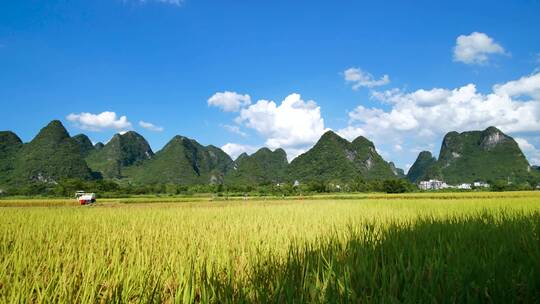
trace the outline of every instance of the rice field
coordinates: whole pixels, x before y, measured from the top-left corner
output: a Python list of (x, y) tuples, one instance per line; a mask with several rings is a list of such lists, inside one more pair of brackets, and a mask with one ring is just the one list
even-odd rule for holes
[(104, 200), (93, 206), (79, 206), (70, 200), (0, 200), (0, 303), (194, 303), (351, 302), (355, 303), (376, 302), (540, 302), (540, 192), (510, 192), (505, 193), (460, 193), (389, 195), (383, 194), (253, 199), (230, 198), (226, 200), (177, 198), (139, 198)]

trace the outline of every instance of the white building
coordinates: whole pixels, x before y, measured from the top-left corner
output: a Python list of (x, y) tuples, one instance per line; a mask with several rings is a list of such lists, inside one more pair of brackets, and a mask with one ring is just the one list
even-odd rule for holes
[(449, 188), (448, 183), (447, 185), (444, 181), (434, 180), (430, 180), (428, 181), (421, 181), (418, 186), (422, 190), (438, 190), (442, 189)]
[(473, 183), (473, 186), (477, 188), (488, 188), (491, 186), (488, 183), (480, 181), (478, 181)]
[(471, 184), (467, 183), (463, 183), (459, 185), (458, 184), (457, 189), (465, 190), (469, 190), (473, 188), (472, 187)]

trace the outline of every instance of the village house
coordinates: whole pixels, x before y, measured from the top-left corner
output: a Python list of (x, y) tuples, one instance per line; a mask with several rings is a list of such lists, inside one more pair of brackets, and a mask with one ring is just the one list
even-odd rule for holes
[(472, 189), (472, 188), (471, 184), (467, 183), (464, 183), (460, 184), (455, 188), (463, 190), (468, 190)]
[(432, 180), (434, 179), (427, 181), (421, 181), (418, 186), (422, 190), (437, 190), (444, 189), (450, 187), (445, 182), (438, 180)]
[(449, 185), (443, 181), (437, 180), (429, 180), (427, 181), (421, 181), (418, 185), (419, 189), (424, 190), (436, 190), (452, 188), (456, 189), (465, 190), (470, 190), (474, 188), (487, 188), (491, 186), (488, 183), (480, 181), (474, 182), (473, 184), (467, 183), (463, 183), (456, 185), (458, 186), (450, 185)]
[(480, 181), (478, 181), (473, 183), (473, 186), (477, 188), (488, 188), (491, 186), (488, 183)]

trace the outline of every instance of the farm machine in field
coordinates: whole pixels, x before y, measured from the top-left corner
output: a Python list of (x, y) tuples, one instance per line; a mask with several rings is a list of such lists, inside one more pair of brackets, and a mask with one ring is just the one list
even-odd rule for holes
[(85, 205), (92, 204), (96, 202), (96, 197), (95, 193), (87, 193), (83, 191), (77, 191), (75, 195), (75, 197), (77, 200), (81, 205)]

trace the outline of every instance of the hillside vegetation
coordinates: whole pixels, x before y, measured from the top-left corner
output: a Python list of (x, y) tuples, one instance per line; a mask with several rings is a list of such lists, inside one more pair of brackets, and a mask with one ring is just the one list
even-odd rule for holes
[(222, 185), (217, 191), (224, 188), (247, 192), (260, 187), (284, 187), (277, 192), (289, 193), (294, 191), (289, 188), (299, 184), (318, 192), (333, 191), (378, 191), (383, 188), (398, 192), (408, 191), (413, 188), (405, 180), (416, 183), (422, 180), (434, 178), (443, 180), (451, 184), (479, 181), (485, 181), (498, 185), (496, 189), (506, 189), (512, 187), (519, 189), (532, 189), (540, 182), (540, 171), (531, 167), (514, 139), (492, 126), (484, 131), (450, 132), (444, 137), (438, 160), (426, 151), (422, 152), (405, 177), (404, 171), (381, 157), (372, 141), (361, 136), (350, 142), (331, 131), (325, 132), (313, 147), (289, 163), (284, 150), (263, 148), (250, 155), (244, 153), (234, 160), (221, 149), (212, 145), (205, 146), (193, 139), (177, 135), (155, 154), (144, 137), (133, 131), (114, 135), (107, 144), (98, 143), (94, 145), (86, 135), (81, 134), (71, 137), (60, 121), (55, 120), (42, 129), (29, 143), (22, 143), (17, 135), (9, 131), (0, 132), (0, 193), (41, 194), (57, 193), (58, 185), (80, 181), (103, 181), (99, 186), (128, 189), (123, 193), (130, 193), (136, 188), (138, 193), (146, 193), (154, 189), (164, 192), (163, 187), (176, 189), (176, 193), (185, 191), (185, 187), (200, 186), (197, 192), (215, 185)]
[(144, 183), (174, 183), (187, 185), (198, 184), (222, 183), (224, 175), (232, 162), (231, 158), (220, 149), (212, 146), (204, 147), (196, 141), (182, 136), (175, 136), (168, 144), (151, 159), (130, 171), (129, 175), (135, 182)]
[(22, 148), (23, 144), (21, 140), (15, 133), (8, 131), (2, 131), (0, 134), (0, 184), (10, 184), (12, 176), (12, 172), (14, 168), (14, 163), (17, 156), (18, 151)]
[(288, 165), (287, 156), (283, 149), (276, 149), (274, 152), (267, 148), (262, 148), (253, 154), (249, 155), (245, 153), (241, 154), (234, 162), (226, 177), (226, 183), (231, 184), (260, 185), (265, 185), (282, 183), (288, 180), (287, 175), (287, 169)]
[(16, 184), (23, 184), (31, 182), (39, 182), (48, 183), (68, 178), (88, 179), (92, 179), (92, 173), (81, 154), (81, 150), (77, 141), (70, 137), (68, 133), (60, 121), (55, 120), (42, 129), (32, 141), (24, 145), (18, 150), (13, 158), (13, 169), (10, 174), (10, 180)]
[(460, 133), (454, 132), (448, 133), (443, 140), (438, 160), (434, 159), (429, 152), (425, 151), (421, 153), (409, 172), (408, 177), (412, 182), (433, 178), (440, 179), (452, 184), (479, 181), (493, 181), (502, 180), (517, 183), (538, 178), (538, 173), (531, 167), (515, 140), (494, 127), (490, 127), (483, 131), (472, 131)]
[(327, 181), (346, 182), (351, 181), (357, 178), (374, 179), (391, 179), (397, 177), (389, 163), (383, 160), (376, 150), (372, 142), (363, 137), (359, 137), (352, 142), (342, 138), (332, 131), (327, 131), (320, 139), (312, 149), (294, 159), (291, 163), (288, 169), (290, 178), (294, 180), (305, 181)]
[(119, 178), (123, 177), (123, 170), (127, 167), (134, 165), (140, 164), (142, 161), (151, 159), (154, 154), (145, 138), (133, 131), (130, 131), (123, 134), (116, 134), (107, 144), (100, 148), (93, 148), (92, 151), (86, 160), (90, 167), (94, 170), (101, 173), (105, 178)]

